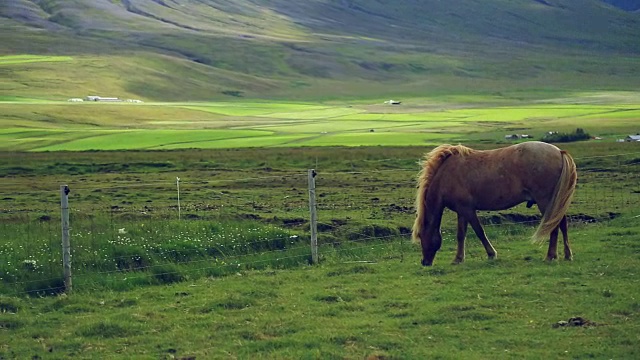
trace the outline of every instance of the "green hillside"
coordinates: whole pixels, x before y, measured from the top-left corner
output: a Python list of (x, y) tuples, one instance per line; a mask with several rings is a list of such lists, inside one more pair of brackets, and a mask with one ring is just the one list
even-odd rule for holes
[(205, 100), (241, 97), (317, 99), (321, 98), (423, 95), (430, 93), (550, 88), (555, 89), (633, 89), (640, 85), (640, 40), (640, 12), (634, 10), (634, 1), (568, 0), (464, 0), (453, 2), (433, 0), (311, 0), (295, 2), (284, 0), (202, 0), (198, 1), (178, 0), (10, 0), (0, 5), (0, 56), (19, 55), (66, 56), (70, 61), (0, 62), (0, 96), (10, 96), (58, 99), (96, 94), (152, 100)]

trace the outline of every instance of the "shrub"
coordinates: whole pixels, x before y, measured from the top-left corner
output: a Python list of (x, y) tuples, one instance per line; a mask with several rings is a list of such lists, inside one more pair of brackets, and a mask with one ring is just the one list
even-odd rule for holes
[(37, 297), (57, 295), (62, 293), (65, 291), (65, 287), (63, 278), (49, 278), (51, 279), (46, 279), (27, 282), (25, 286), (25, 290), (29, 296), (37, 296)]
[(541, 140), (548, 143), (558, 142), (562, 143), (563, 142), (572, 142), (576, 141), (587, 140), (591, 138), (591, 137), (585, 130), (581, 128), (577, 128), (574, 133), (560, 133), (556, 132), (547, 134), (543, 136)]
[(152, 276), (161, 284), (167, 284), (179, 282), (183, 281), (185, 278), (181, 273), (179, 268), (175, 265), (171, 264), (165, 264), (163, 265), (156, 266), (151, 269)]
[(129, 270), (140, 270), (149, 266), (153, 263), (150, 258), (144, 249), (136, 247), (121, 246), (116, 248), (113, 252), (114, 261), (118, 270), (128, 271)]

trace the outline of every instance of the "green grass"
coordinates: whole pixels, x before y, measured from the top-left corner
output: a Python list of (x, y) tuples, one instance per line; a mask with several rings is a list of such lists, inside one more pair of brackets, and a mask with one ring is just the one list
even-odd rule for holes
[(0, 66), (16, 64), (21, 64), (39, 62), (55, 62), (72, 61), (74, 58), (67, 56), (51, 56), (29, 55), (5, 55), (0, 57)]
[(62, 142), (62, 144), (40, 147), (38, 151), (57, 151), (61, 150), (74, 151), (97, 150), (127, 150), (175, 148), (186, 148), (199, 147), (192, 144), (200, 144), (205, 141), (212, 142), (223, 140), (229, 140), (268, 136), (272, 133), (261, 131), (239, 130), (158, 130), (151, 131), (140, 130), (132, 130), (128, 131), (116, 131), (115, 134), (103, 131), (93, 132), (80, 132), (81, 136), (89, 137), (67, 141), (62, 138), (55, 139), (51, 142)]
[(305, 146), (339, 146), (343, 145), (362, 146), (401, 146), (410, 144), (417, 145), (432, 145), (439, 144), (449, 139), (451, 135), (445, 134), (431, 134), (388, 132), (374, 132), (364, 131), (366, 132), (329, 135), (315, 138), (305, 142)]
[[(582, 228), (575, 238), (576, 261), (545, 263), (537, 255), (538, 251), (525, 241), (505, 239), (500, 242), (501, 259), (487, 262), (477, 244), (469, 248), (475, 254), (462, 265), (454, 266), (442, 261), (431, 269), (418, 266), (418, 250), (407, 246), (404, 261), (387, 248), (393, 259), (375, 259), (370, 263), (358, 263), (329, 258), (323, 265), (289, 270), (268, 269), (257, 271), (242, 270), (231, 276), (194, 280), (157, 287), (138, 288), (123, 292), (93, 290), (44, 299), (0, 297), (2, 330), (7, 341), (0, 354), (7, 356), (103, 357), (112, 356), (155, 358), (168, 356), (206, 358), (247, 357), (274, 358), (497, 358), (505, 357), (532, 358), (634, 358), (638, 356), (637, 340), (639, 292), (633, 269), (638, 267), (637, 247), (640, 222), (627, 219), (609, 224)], [(596, 326), (552, 328), (555, 323), (577, 316), (590, 320)], [(441, 255), (452, 252), (453, 242), (446, 242)]]
[[(0, 274), (0, 331), (4, 340), (0, 357), (102, 357), (114, 355), (138, 358), (188, 357), (219, 358), (497, 358), (508, 356), (527, 358), (635, 358), (639, 310), (637, 275), (640, 232), (637, 145), (611, 142), (563, 143), (579, 165), (579, 186), (569, 214), (595, 223), (572, 222), (569, 229), (575, 261), (544, 262), (546, 247), (530, 244), (533, 226), (509, 222), (495, 213), (480, 213), (481, 218), (494, 223), (484, 228), (499, 253), (497, 261), (488, 261), (480, 243), (470, 231), (467, 241), (467, 260), (460, 266), (449, 265), (455, 253), (455, 218), (448, 211), (443, 222), (443, 245), (432, 268), (421, 268), (419, 247), (410, 243), (406, 234), (412, 222), (417, 161), (431, 146), (320, 147), (153, 151), (33, 152), (0, 152), (0, 172), (3, 176), (0, 221)], [(70, 185), (74, 291), (62, 296), (59, 184)], [(308, 168), (316, 168), (320, 265), (309, 267), (307, 173)], [(597, 326), (552, 328), (558, 321), (583, 316)], [(522, 206), (500, 213), (528, 215), (536, 212)], [(176, 176), (181, 178), (181, 215), (177, 210)], [(467, 144), (479, 148), (497, 147), (493, 144)], [(356, 136), (383, 136), (377, 131)]]
[(382, 100), (335, 102), (249, 101), (186, 103), (157, 103), (129, 104), (5, 101), (0, 103), (4, 116), (0, 121), (0, 135), (4, 141), (0, 148), (4, 150), (32, 151), (209, 148), (229, 148), (263, 146), (373, 146), (377, 145), (408, 146), (434, 142), (503, 141), (505, 135), (513, 133), (527, 133), (539, 139), (548, 131), (572, 132), (578, 124), (592, 135), (604, 136), (607, 142), (638, 132), (637, 121), (640, 116), (640, 98), (636, 92), (591, 92), (540, 99), (531, 94), (529, 100), (514, 100), (511, 94), (490, 98), (483, 96), (458, 98), (449, 96), (429, 98), (408, 98), (399, 106), (384, 105)]
[[(212, 150), (3, 153), (0, 171), (6, 177), (1, 196), (5, 208), (0, 215), (0, 252), (7, 261), (2, 269), (8, 291), (16, 283), (15, 292), (59, 286), (59, 213), (59, 184), (68, 184), (71, 190), (74, 255), (74, 269), (78, 286), (107, 286), (126, 287), (152, 283), (145, 274), (128, 274), (127, 271), (151, 268), (174, 262), (184, 265), (177, 273), (192, 272), (191, 278), (200, 277), (213, 261), (233, 259), (254, 268), (253, 261), (275, 267), (279, 253), (261, 253), (259, 244), (290, 238), (296, 247), (292, 264), (308, 261), (308, 248), (305, 244), (308, 228), (307, 168), (316, 168), (321, 244), (343, 254), (352, 245), (368, 251), (369, 239), (406, 234), (412, 222), (417, 162), (429, 148), (440, 142), (432, 137), (419, 147), (348, 147), (224, 149)], [(633, 215), (640, 203), (636, 168), (638, 153), (632, 144), (599, 142), (568, 144), (562, 147), (572, 153), (579, 167), (580, 184), (570, 214), (584, 220), (605, 219), (617, 214)], [(533, 228), (510, 229), (507, 225), (487, 228), (490, 238), (531, 235)], [(446, 239), (452, 239), (456, 220), (447, 212), (444, 222)], [(522, 205), (505, 213), (530, 216), (538, 212)], [(511, 222), (506, 218), (491, 212), (480, 216), (493, 223)], [(375, 141), (399, 141), (393, 134), (365, 133), (356, 136), (390, 137)], [(238, 239), (239, 253), (220, 249), (233, 239)], [(176, 178), (180, 178), (182, 213), (178, 213)], [(165, 257), (166, 251), (173, 251), (181, 257)], [(119, 264), (117, 259), (129, 259), (130, 266)], [(140, 278), (139, 282), (125, 282), (122, 278)]]

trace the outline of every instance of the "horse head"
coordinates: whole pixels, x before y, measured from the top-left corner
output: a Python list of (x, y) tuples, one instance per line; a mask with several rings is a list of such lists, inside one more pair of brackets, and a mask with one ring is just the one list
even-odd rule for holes
[(431, 266), (433, 262), (437, 252), (440, 248), (442, 243), (442, 238), (441, 233), (439, 228), (431, 227), (427, 227), (427, 231), (423, 232), (420, 237), (420, 241), (422, 248), (423, 258), (421, 262), (422, 266)]

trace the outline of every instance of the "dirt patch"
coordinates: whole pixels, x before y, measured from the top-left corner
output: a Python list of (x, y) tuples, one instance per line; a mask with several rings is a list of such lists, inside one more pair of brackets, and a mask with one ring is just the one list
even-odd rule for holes
[(581, 213), (582, 214), (569, 215), (570, 222), (596, 223), (596, 222), (614, 219), (621, 215), (619, 214), (621, 213), (609, 212), (604, 215), (597, 217)]
[(582, 317), (573, 317), (571, 318), (570, 318), (566, 321), (562, 320), (557, 322), (552, 325), (553, 328), (566, 327), (585, 327), (598, 326), (598, 324), (592, 321)]
[(410, 213), (414, 211), (412, 207), (402, 206), (394, 204), (390, 204), (388, 205), (383, 207), (382, 210), (383, 212), (392, 213)]
[(521, 224), (530, 223), (535, 223), (540, 221), (541, 215), (530, 215), (515, 213), (498, 213), (500, 214), (482, 217), (481, 218), (481, 222), (484, 224), (492, 224), (515, 223)]

